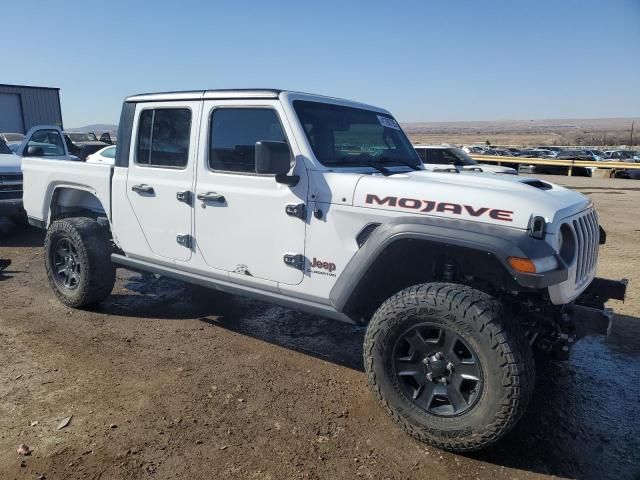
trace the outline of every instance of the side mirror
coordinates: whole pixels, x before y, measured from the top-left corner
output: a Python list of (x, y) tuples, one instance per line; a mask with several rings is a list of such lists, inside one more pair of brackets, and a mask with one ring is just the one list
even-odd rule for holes
[(113, 143), (109, 133), (107, 132), (106, 132), (101, 135), (99, 140), (104, 143), (106, 143), (112, 145)]
[(258, 141), (255, 145), (255, 171), (259, 174), (274, 174), (277, 176), (283, 176), (287, 174), (291, 167), (291, 151), (287, 142), (271, 141)]
[(31, 146), (27, 147), (26, 155), (24, 156), (35, 157), (40, 157), (44, 156), (44, 150), (42, 147), (36, 146)]

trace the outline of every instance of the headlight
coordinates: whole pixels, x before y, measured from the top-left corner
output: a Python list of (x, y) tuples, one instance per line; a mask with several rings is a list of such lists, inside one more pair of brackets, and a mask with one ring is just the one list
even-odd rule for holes
[(561, 258), (563, 259), (565, 263), (569, 265), (573, 262), (576, 251), (576, 245), (574, 233), (570, 226), (566, 223), (562, 225), (558, 234), (558, 251)]
[(537, 273), (547, 272), (556, 269), (558, 266), (558, 262), (555, 256), (551, 256), (533, 260)]
[(557, 236), (557, 251), (561, 253), (562, 249), (564, 241), (564, 236), (561, 231)]

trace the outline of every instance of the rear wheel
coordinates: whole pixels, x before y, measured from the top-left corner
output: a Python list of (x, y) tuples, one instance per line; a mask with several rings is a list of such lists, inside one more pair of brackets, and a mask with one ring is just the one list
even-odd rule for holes
[(87, 218), (68, 218), (53, 222), (48, 231), (45, 239), (46, 269), (49, 282), (56, 296), (66, 305), (77, 308), (90, 306), (98, 303), (109, 295), (115, 282), (115, 268), (110, 259), (111, 247), (109, 239), (105, 232), (95, 219)]
[(465, 286), (441, 283), (417, 285), (402, 291), (386, 301), (374, 315), (365, 338), (365, 365), (371, 387), (382, 405), (397, 423), (412, 436), (439, 448), (454, 451), (469, 451), (481, 449), (495, 442), (514, 425), (524, 411), (532, 393), (535, 367), (531, 350), (519, 326), (504, 315), (501, 303), (484, 293)]

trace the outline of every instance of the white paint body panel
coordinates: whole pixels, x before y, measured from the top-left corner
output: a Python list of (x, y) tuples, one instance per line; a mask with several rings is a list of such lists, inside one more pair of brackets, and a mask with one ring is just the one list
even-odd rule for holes
[[(285, 254), (304, 254), (305, 220), (285, 215), (285, 205), (290, 204), (304, 204), (307, 200), (308, 184), (307, 171), (301, 158), (291, 173), (300, 177), (298, 184), (292, 187), (276, 182), (273, 176), (213, 171), (208, 166), (208, 141), (210, 117), (215, 110), (229, 107), (244, 108), (266, 108), (275, 110), (287, 136), (294, 156), (299, 157), (299, 150), (280, 102), (272, 100), (206, 100), (204, 104), (202, 117), (200, 150), (195, 191), (195, 237), (199, 268), (212, 268), (226, 272), (244, 282), (249, 281), (253, 278), (287, 284), (299, 284), (303, 278), (303, 272), (284, 264), (283, 259)], [(199, 200), (196, 196), (210, 192), (224, 196), (225, 201), (221, 203)]]
[[(191, 126), (188, 159), (187, 165), (183, 168), (169, 168), (153, 166), (142, 166), (135, 158), (135, 141), (132, 141), (127, 179), (126, 195), (137, 222), (128, 227), (140, 229), (153, 253), (168, 260), (188, 260), (192, 253), (191, 249), (178, 243), (176, 239), (178, 235), (193, 236), (193, 227), (192, 208), (189, 204), (177, 200), (177, 192), (192, 192), (194, 179), (198, 140), (198, 128), (201, 106), (201, 102), (151, 102), (137, 104), (132, 139), (137, 139), (139, 116), (144, 110), (158, 108), (187, 108), (191, 110)], [(152, 194), (134, 192), (134, 186), (146, 185), (154, 189)]]
[(88, 164), (75, 161), (61, 160), (53, 160), (39, 158), (27, 157), (22, 160), (22, 169), (24, 177), (24, 184), (23, 205), (29, 216), (48, 223), (50, 213), (49, 209), (54, 192), (58, 189), (74, 189), (89, 193), (98, 199), (107, 217), (111, 217), (111, 166), (96, 164)]

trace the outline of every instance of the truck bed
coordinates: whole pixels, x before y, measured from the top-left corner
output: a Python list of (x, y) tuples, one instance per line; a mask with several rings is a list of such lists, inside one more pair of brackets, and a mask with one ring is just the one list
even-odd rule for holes
[[(107, 217), (111, 219), (110, 205), (111, 181), (113, 166), (102, 164), (95, 164), (64, 160), (54, 160), (35, 157), (23, 158), (22, 167), (24, 182), (23, 204), (30, 221), (42, 222), (45, 227), (48, 223), (49, 207), (54, 194), (59, 195), (58, 201), (63, 207), (66, 203), (77, 204), (79, 195), (84, 195), (82, 202), (89, 208), (98, 212), (102, 211)], [(82, 192), (65, 191), (65, 187), (70, 187), (84, 191)]]

